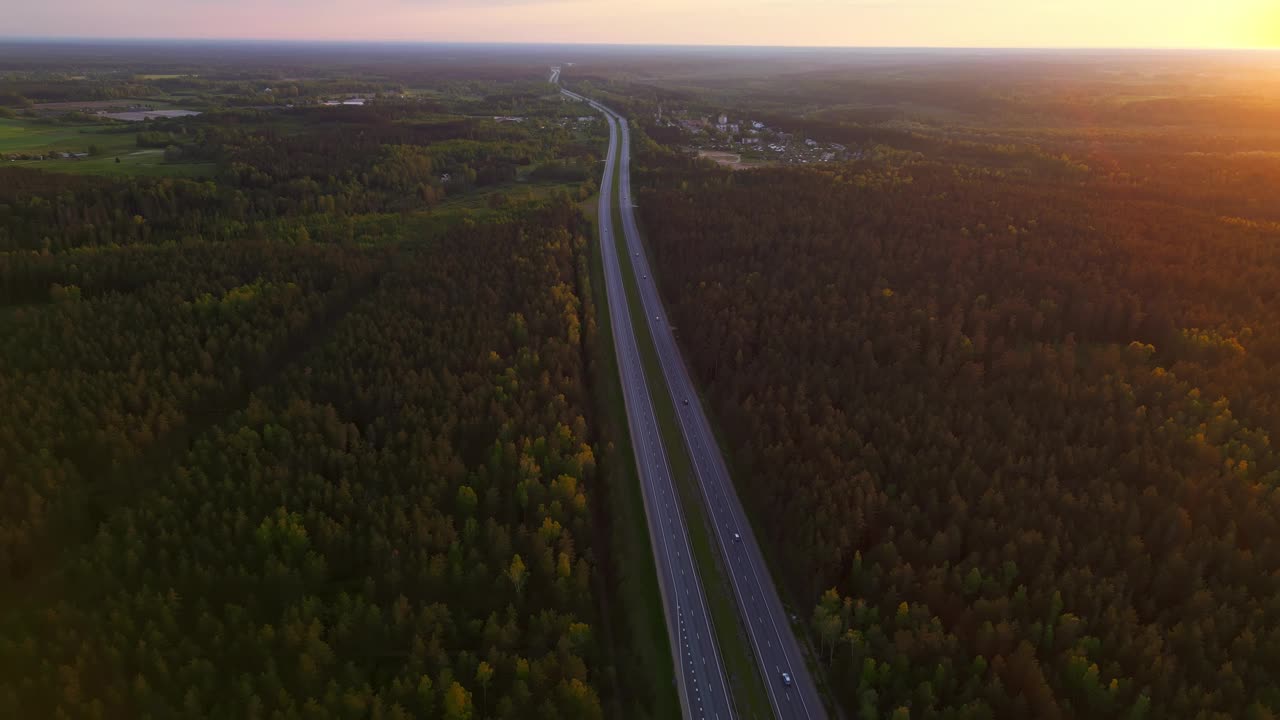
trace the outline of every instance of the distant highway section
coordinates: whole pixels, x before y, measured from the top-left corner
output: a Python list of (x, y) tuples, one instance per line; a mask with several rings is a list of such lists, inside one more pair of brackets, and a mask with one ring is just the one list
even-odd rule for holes
[[(606, 165), (600, 187), (598, 214), (608, 307), (628, 423), (658, 575), (669, 637), (677, 672), (676, 682), (684, 717), (691, 720), (730, 720), (736, 717), (714, 629), (691, 548), (687, 525), (680, 507), (639, 350), (624, 285), (613, 225), (614, 177), (618, 154), (618, 127), (613, 116), (605, 112), (610, 134)], [(563, 91), (571, 99), (590, 102), (572, 92)]]
[[(782, 720), (827, 718), (827, 713), (758, 544), (730, 478), (726, 464), (676, 342), (661, 301), (636, 222), (630, 182), (630, 133), (626, 119), (594, 101), (586, 100), (609, 119), (612, 144), (615, 122), (621, 134), (619, 186), (618, 193), (625, 239), (647, 321), (713, 529), (714, 540), (721, 553), (737, 605), (775, 715)], [(586, 99), (565, 90), (570, 97)], [(611, 181), (612, 166), (605, 171)], [(601, 220), (609, 216), (602, 209)]]

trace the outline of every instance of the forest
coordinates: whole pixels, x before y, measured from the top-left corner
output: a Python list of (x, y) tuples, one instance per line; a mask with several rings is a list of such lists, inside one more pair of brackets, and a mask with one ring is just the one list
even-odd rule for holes
[[(73, 594), (11, 620), (24, 622), (26, 634), (0, 648), (6, 664), (6, 716), (42, 715), (51, 709), (75, 716), (406, 717), (601, 717), (596, 678), (587, 668), (601, 660), (594, 628), (591, 491), (595, 470), (583, 380), (582, 307), (578, 294), (584, 244), (575, 211), (563, 203), (518, 217), (449, 233), (423, 247), (368, 261), (377, 284), (336, 323), (326, 338), (249, 395), (244, 406), (194, 438), (179, 462), (156, 474), (127, 509), (111, 512), (82, 547), (58, 559)], [(194, 320), (195, 338), (167, 337), (177, 345), (222, 344), (221, 357), (258, 338), (236, 329), (254, 319), (282, 330), (306, 321), (306, 300), (323, 292), (280, 276), (239, 285), (213, 297), (191, 273), (192, 300), (174, 302), (174, 312)], [(148, 356), (167, 353), (138, 344), (131, 356), (100, 348), (99, 357), (124, 359), (125, 367), (67, 369), (86, 376), (84, 394), (114, 381), (126, 392), (122, 404), (147, 407), (135, 433), (112, 427), (96, 462), (105, 463), (181, 421), (169, 410), (186, 398), (148, 397), (167, 377), (144, 366)], [(52, 489), (75, 482), (43, 468), (21, 468), (23, 477), (48, 477)], [(290, 263), (323, 265), (323, 259), (290, 251)], [(178, 356), (171, 359), (200, 370), (200, 359)], [(234, 277), (234, 268), (214, 267), (219, 280)], [(75, 313), (49, 321), (74, 327)], [(173, 320), (145, 318), (149, 328)], [(208, 384), (222, 379), (208, 367)]]
[[(909, 133), (895, 120), (832, 121), (819, 129), (810, 108), (798, 106), (788, 122), (865, 151), (857, 162), (733, 171), (690, 157), (674, 133), (654, 121), (640, 87), (632, 110), (651, 137), (638, 163), (642, 221), (672, 322), (721, 429), (739, 489), (767, 548), (785, 594), (804, 611), (815, 653), (841, 706), (858, 718), (1272, 718), (1280, 709), (1280, 372), (1280, 236), (1275, 125), (1263, 133), (1248, 118), (1178, 117), (1166, 125), (1102, 116), (1027, 129), (1019, 115), (961, 119), (896, 107), (919, 122)], [(815, 73), (764, 84), (770, 92), (736, 89), (738, 103), (788, 94), (836, 75)], [(1081, 90), (1075, 108), (1113, 104), (1117, 90)], [(686, 89), (661, 86), (647, 92), (669, 104)], [(631, 95), (625, 80), (600, 78), (600, 86)], [(1174, 97), (1166, 106), (1195, 104), (1198, 97)]]
[[(625, 414), (609, 404), (610, 346), (600, 338), (590, 217), (606, 128), (560, 102), (545, 73), (564, 48), (480, 49), (246, 44), (232, 57), (219, 45), (0, 43), (0, 575), (0, 718), (662, 718), (672, 679), (641, 517), (626, 478)], [(737, 486), (826, 691), (849, 718), (1267, 720), (1280, 710), (1280, 146), (1280, 68), (1246, 55), (957, 54), (796, 50), (752, 58), (742, 52), (580, 48), (573, 86), (626, 112), (633, 126), (638, 213), (671, 322), (718, 431)], [(779, 142), (840, 144), (841, 160), (734, 170), (694, 157), (688, 135), (717, 113), (760, 121)], [(107, 111), (137, 106), (200, 113), (127, 122)]]
[[(624, 693), (614, 672), (615, 595), (601, 462), (610, 440), (597, 424), (589, 370), (596, 350), (587, 221), (577, 204), (592, 192), (604, 126), (570, 122), (553, 90), (517, 80), (465, 79), (468, 99), (442, 85), (436, 97), (398, 97), (345, 107), (231, 108), (123, 127), (131, 143), (201, 162), (201, 176), (54, 171), (15, 164), (0, 168), (0, 578), (0, 716), (18, 718), (596, 718), (616, 715)], [(470, 109), (511, 103), (521, 97), (527, 122), (501, 124)], [(48, 78), (7, 87), (35, 96)]]

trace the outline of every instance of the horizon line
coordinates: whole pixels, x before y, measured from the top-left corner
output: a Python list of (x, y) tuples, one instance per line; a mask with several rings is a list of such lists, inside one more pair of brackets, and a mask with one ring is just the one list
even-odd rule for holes
[(1027, 46), (1007, 45), (813, 45), (637, 42), (447, 40), (441, 39), (348, 39), (324, 38), (209, 37), (151, 36), (134, 37), (114, 36), (72, 36), (0, 35), (0, 43), (33, 43), (37, 42), (58, 43), (165, 43), (327, 45), (408, 45), (536, 47), (565, 46), (605, 48), (735, 49), (808, 50), (985, 51), (1102, 51), (1125, 52), (1247, 52), (1280, 53), (1280, 46), (1164, 46), (1064, 45)]

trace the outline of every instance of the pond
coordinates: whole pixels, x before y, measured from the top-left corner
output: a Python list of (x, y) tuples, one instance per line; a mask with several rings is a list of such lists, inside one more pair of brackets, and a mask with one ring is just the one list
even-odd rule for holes
[(174, 110), (148, 110), (106, 113), (102, 116), (114, 119), (128, 121), (142, 121), (148, 119), (170, 118), (192, 116), (201, 114), (197, 111), (176, 109)]

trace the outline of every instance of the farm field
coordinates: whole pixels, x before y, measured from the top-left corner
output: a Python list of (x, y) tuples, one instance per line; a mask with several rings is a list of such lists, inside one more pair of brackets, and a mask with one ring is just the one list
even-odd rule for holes
[[(106, 125), (68, 125), (46, 124), (24, 119), (0, 119), (0, 153), (24, 152), (44, 150), (86, 151), (89, 144), (102, 142)], [(132, 135), (122, 135), (118, 136), (133, 142)]]
[[(136, 134), (131, 127), (118, 124), (84, 125), (58, 125), (23, 119), (0, 119), (0, 157), (4, 157), (6, 164), (64, 172), (104, 174), (162, 175), (200, 176), (212, 172), (214, 165), (210, 163), (165, 163), (162, 149), (146, 149), (137, 147)], [(62, 152), (75, 153), (89, 152), (94, 145), (99, 149), (97, 154), (78, 159), (10, 160), (12, 154), (45, 155)]]

